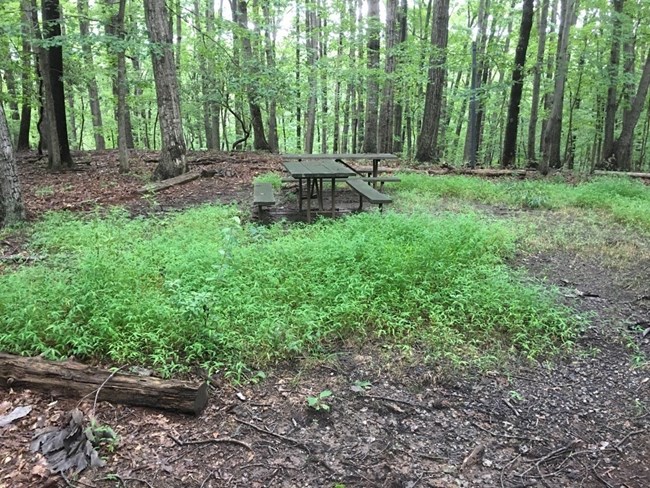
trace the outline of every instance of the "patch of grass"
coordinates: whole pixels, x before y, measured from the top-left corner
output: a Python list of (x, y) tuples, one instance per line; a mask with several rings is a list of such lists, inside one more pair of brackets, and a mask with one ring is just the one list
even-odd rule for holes
[(280, 190), (282, 186), (282, 175), (276, 172), (267, 172), (269, 173), (264, 173), (255, 177), (254, 182), (272, 183), (271, 184), (274, 190)]
[(639, 181), (622, 177), (599, 177), (577, 185), (572, 185), (552, 179), (529, 180), (525, 181), (506, 179), (488, 180), (470, 176), (429, 176), (414, 174), (400, 174), (402, 182), (396, 186), (394, 191), (403, 201), (421, 207), (431, 206), (440, 198), (445, 198), (475, 201), (487, 204), (503, 204), (518, 208), (558, 210), (572, 208), (596, 211), (604, 218), (650, 231), (650, 188)]
[(131, 219), (122, 211), (86, 218), (59, 213), (49, 215), (34, 227), (32, 245), (48, 259), (0, 277), (0, 351), (59, 358), (69, 356), (151, 366), (166, 376), (200, 365), (207, 370), (223, 369), (237, 377), (281, 359), (323, 353), (340, 340), (380, 339), (400, 347), (423, 346), (432, 359), (446, 358), (457, 364), (493, 362), (503, 353), (514, 352), (533, 357), (572, 342), (579, 323), (570, 311), (555, 304), (552, 294), (526, 285), (502, 263), (514, 252), (517, 235), (506, 225), (488, 223), (473, 214), (433, 217), (427, 214), (368, 213), (337, 220), (323, 220), (311, 225), (261, 227), (241, 222), (237, 208), (229, 206), (204, 206), (159, 218)]

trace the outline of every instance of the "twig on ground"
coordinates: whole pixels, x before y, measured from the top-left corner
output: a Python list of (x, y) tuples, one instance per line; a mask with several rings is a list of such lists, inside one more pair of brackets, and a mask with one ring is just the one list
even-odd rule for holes
[(537, 442), (539, 440), (534, 438), (523, 436), (519, 436), (506, 434), (496, 433), (489, 430), (483, 427), (476, 423), (472, 422), (471, 421), (471, 425), (495, 437), (501, 437), (511, 439), (520, 440), (524, 440), (533, 442)]
[(620, 452), (620, 447), (626, 440), (632, 436), (640, 434), (646, 432), (646, 430), (644, 429), (639, 429), (641, 430), (634, 431), (629, 433), (623, 437), (623, 439), (616, 444), (615, 449), (619, 450)]
[(412, 402), (405, 400), (403, 400), (377, 395), (364, 394), (363, 397), (379, 400), (392, 402), (407, 405), (416, 408), (420, 408), (428, 410), (428, 407), (424, 405)]
[(168, 436), (179, 446), (199, 445), (221, 443), (228, 443), (238, 445), (245, 448), (250, 451), (253, 451), (251, 445), (239, 440), (227, 437), (209, 439), (205, 439), (190, 441), (182, 441), (168, 432)]
[(614, 487), (599, 475), (596, 470), (600, 461), (598, 461), (595, 466), (592, 467), (591, 470), (595, 478), (608, 488), (614, 488)]
[(501, 469), (500, 478), (500, 480), (501, 488), (505, 488), (504, 481), (504, 475), (507, 468), (516, 462), (521, 456), (521, 454), (520, 453), (511, 460)]
[(203, 488), (209, 479), (213, 476), (214, 472), (215, 471), (211, 471), (205, 478), (202, 483), (201, 482), (200, 488)]
[(463, 461), (458, 471), (463, 471), (467, 467), (472, 465), (478, 462), (479, 458), (481, 457), (485, 450), (485, 444), (478, 444)]
[(291, 443), (304, 450), (310, 454), (311, 452), (307, 446), (301, 442), (295, 439), (275, 433), (265, 428), (259, 427), (253, 424), (243, 420), (235, 417), (235, 421), (241, 424), (246, 425), (250, 427), (259, 432), (272, 436), (287, 442)]
[(506, 399), (503, 399), (503, 402), (513, 411), (516, 416), (520, 416), (520, 414), (518, 410)]

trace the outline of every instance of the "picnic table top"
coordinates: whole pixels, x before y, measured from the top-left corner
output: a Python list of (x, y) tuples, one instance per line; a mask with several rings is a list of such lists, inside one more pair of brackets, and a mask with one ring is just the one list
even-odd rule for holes
[(295, 178), (346, 178), (350, 176), (358, 176), (353, 170), (343, 164), (332, 160), (331, 155), (329, 160), (285, 162), (283, 164), (289, 173)]
[(285, 160), (335, 160), (339, 159), (358, 160), (393, 160), (400, 159), (396, 155), (388, 153), (341, 153), (337, 154), (285, 154), (281, 156)]

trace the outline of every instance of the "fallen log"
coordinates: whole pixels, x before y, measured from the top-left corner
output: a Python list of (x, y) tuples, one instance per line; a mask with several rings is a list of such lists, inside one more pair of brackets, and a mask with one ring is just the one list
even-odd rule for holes
[(650, 179), (650, 173), (634, 172), (609, 171), (603, 170), (595, 170), (593, 174), (604, 176), (625, 176), (633, 178)]
[(184, 174), (171, 178), (155, 183), (151, 183), (144, 186), (139, 189), (137, 193), (154, 193), (176, 185), (184, 184), (199, 178), (201, 174), (197, 172), (189, 172)]
[(98, 400), (135, 406), (141, 406), (197, 415), (205, 408), (208, 398), (207, 383), (203, 382), (199, 384), (176, 380), (167, 380), (146, 376), (138, 376), (119, 373), (114, 374), (108, 371), (69, 361), (58, 362), (45, 360), (37, 357), (23, 357), (0, 353), (0, 387), (11, 388), (21, 387), (50, 394), (55, 397), (82, 398), (86, 396), (94, 398), (99, 389)]

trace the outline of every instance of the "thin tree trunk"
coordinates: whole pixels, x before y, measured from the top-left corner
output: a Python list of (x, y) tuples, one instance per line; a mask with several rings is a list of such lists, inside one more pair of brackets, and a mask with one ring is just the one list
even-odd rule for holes
[(25, 212), (22, 200), (21, 192), (13, 150), (9, 131), (4, 110), (0, 103), (0, 228), (17, 223), (25, 218)]
[[(127, 117), (127, 102), (126, 104), (127, 92), (126, 64), (124, 47), (117, 49), (117, 97), (118, 101), (117, 108), (118, 136), (119, 169), (120, 173), (126, 173), (130, 170), (129, 163), (129, 156), (127, 144)], [(124, 27), (126, 0), (119, 0), (119, 6), (117, 14), (112, 22), (115, 27), (118, 40), (124, 45), (125, 36)]]
[(318, 88), (317, 86), (316, 65), (318, 53), (316, 34), (317, 21), (316, 14), (313, 10), (313, 6), (308, 6), (305, 13), (306, 17), (307, 44), (306, 47), (307, 54), (309, 94), (305, 124), (304, 145), (304, 151), (309, 154), (313, 153), (315, 125), (316, 117), (317, 93)]
[(89, 73), (87, 76), (87, 86), (89, 97), (89, 103), (91, 111), (93, 126), (93, 131), (96, 149), (101, 150), (105, 149), (105, 142), (103, 134), (103, 126), (99, 96), (99, 92), (94, 70), (94, 63), (91, 46), (88, 42), (89, 30), (88, 7), (88, 0), (78, 0), (79, 25), (80, 33), (82, 40), (82, 51), (85, 68)]
[(528, 130), (527, 149), (527, 159), (532, 162), (537, 160), (536, 145), (536, 138), (539, 107), (541, 80), (546, 42), (546, 35), (549, 4), (549, 0), (542, 0), (541, 9), (539, 15), (537, 56), (534, 71), (530, 117)]
[(607, 158), (613, 158), (616, 163), (616, 167), (621, 170), (626, 171), (631, 167), (630, 155), (632, 154), (631, 145), (634, 131), (643, 109), (650, 85), (650, 49), (648, 49), (644, 66), (637, 90), (636, 94), (631, 104), (631, 108), (624, 118), (621, 133), (614, 143), (611, 154)]
[(522, 11), (522, 17), (518, 43), (515, 55), (515, 65), (512, 76), (512, 82), (508, 112), (507, 123), (504, 138), (502, 162), (502, 167), (506, 168), (513, 165), (516, 157), (517, 135), (519, 119), (519, 115), (523, 86), (525, 60), (532, 26), (534, 7), (534, 0), (524, 0)]
[[(275, 73), (276, 68), (275, 63), (275, 44), (276, 30), (275, 17), (272, 18), (268, 3), (264, 2), (262, 7), (266, 24), (265, 33), (265, 46), (266, 60), (268, 68), (271, 73)], [(276, 97), (271, 97), (268, 110), (268, 120), (269, 144), (271, 152), (276, 153), (279, 151), (279, 146), (277, 124), (277, 104)]]
[(553, 96), (553, 104), (547, 125), (544, 133), (543, 156), (543, 160), (540, 166), (540, 171), (543, 175), (548, 174), (549, 167), (557, 168), (561, 166), (561, 156), (560, 152), (562, 128), (562, 117), (564, 98), (565, 84), (568, 71), (569, 55), (568, 51), (570, 28), (573, 23), (576, 3), (576, 0), (563, 0), (562, 18), (558, 43), (557, 65), (555, 73), (555, 86)]
[(620, 59), (622, 14), (624, 5), (624, 0), (611, 0), (613, 9), (612, 16), (612, 33), (609, 63), (607, 68), (609, 85), (608, 84), (604, 127), (603, 148), (603, 160), (605, 160), (605, 155), (611, 155), (614, 141), (614, 133), (618, 103), (617, 90)]
[(397, 60), (395, 49), (399, 41), (399, 37), (400, 33), (397, 15), (398, 5), (398, 0), (388, 0), (387, 5), (385, 37), (386, 41), (385, 70), (385, 80), (382, 92), (381, 103), (379, 114), (379, 118), (382, 122), (379, 127), (378, 134), (378, 148), (379, 152), (391, 153), (393, 151), (394, 135), (394, 112), (395, 94), (393, 76), (396, 70)]
[(431, 56), (429, 64), (428, 82), (426, 92), (424, 111), (421, 128), (417, 143), (416, 160), (426, 162), (435, 161), (439, 158), (438, 135), (440, 118), (442, 113), (443, 94), (446, 72), (446, 54), (448, 38), (449, 8), (449, 0), (437, 0), (435, 8), (434, 23), (432, 28), (431, 41), (434, 52)]
[(172, 37), (169, 24), (169, 13), (163, 2), (155, 0), (144, 0), (146, 22), (150, 41), (159, 48), (152, 51), (152, 59), (161, 131), (162, 149), (161, 157), (153, 175), (153, 179), (160, 180), (180, 175), (187, 171), (186, 152), (186, 147), (183, 135), (179, 95), (174, 56), (171, 49), (172, 43)]
[[(247, 1), (243, 0), (238, 0), (236, 9), (233, 9), (234, 20), (245, 33), (240, 38), (243, 56), (242, 62), (249, 77), (256, 78), (258, 62), (257, 56), (254, 56), (248, 31), (248, 20)], [(271, 147), (266, 139), (261, 109), (259, 103), (257, 89), (255, 82), (251, 80), (248, 84), (247, 88), (249, 104), (249, 110), (251, 117), (251, 123), (253, 130), (253, 142), (255, 150), (270, 151)], [(235, 0), (231, 0), (231, 5), (235, 4)]]
[(368, 18), (367, 65), (368, 70), (364, 129), (364, 135), (363, 152), (368, 153), (373, 153), (377, 151), (378, 110), (379, 98), (379, 93), (378, 74), (380, 51), (379, 0), (368, 0)]
[[(394, 114), (393, 146), (392, 151), (399, 153), (403, 152), (404, 142), (404, 138), (403, 134), (404, 130), (403, 125), (403, 108), (402, 101), (404, 96), (402, 91), (401, 97), (398, 95), (395, 101)], [(401, 1), (397, 14), (397, 20), (399, 28), (399, 34), (398, 43), (402, 44), (406, 42), (408, 30), (407, 29), (407, 15), (408, 11), (407, 0), (401, 0)], [(402, 61), (398, 58), (398, 63), (404, 62)]]
[[(320, 78), (321, 97), (321, 108), (320, 112), (321, 126), (321, 153), (328, 153), (328, 135), (327, 131), (328, 127), (328, 113), (329, 109), (328, 102), (328, 92), (327, 69), (320, 69), (321, 79)], [(318, 15), (318, 22), (319, 27), (318, 32), (318, 39), (319, 59), (327, 59), (327, 39), (325, 33), (327, 22), (322, 15)], [(323, 6), (319, 4), (319, 12)]]
[(32, 69), (31, 24), (29, 0), (21, 0), (21, 29), (22, 53), (21, 88), (22, 92), (20, 126), (17, 145), (16, 148), (17, 152), (30, 150), (30, 145), (29, 141), (31, 122), (31, 114), (32, 110), (31, 101), (33, 94), (33, 82), (31, 74)]

